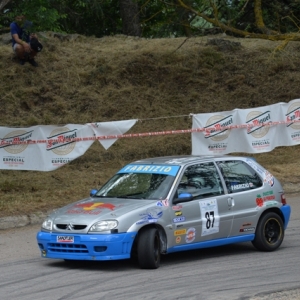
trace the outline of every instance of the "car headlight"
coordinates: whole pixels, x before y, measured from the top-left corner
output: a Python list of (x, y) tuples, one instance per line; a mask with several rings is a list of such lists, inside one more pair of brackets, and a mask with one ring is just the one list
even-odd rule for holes
[(97, 232), (108, 231), (117, 227), (118, 225), (118, 221), (116, 220), (107, 220), (105, 221), (101, 221), (97, 222), (91, 226), (89, 232)]
[(53, 221), (49, 219), (46, 219), (42, 224), (42, 228), (47, 230), (51, 231), (53, 226)]

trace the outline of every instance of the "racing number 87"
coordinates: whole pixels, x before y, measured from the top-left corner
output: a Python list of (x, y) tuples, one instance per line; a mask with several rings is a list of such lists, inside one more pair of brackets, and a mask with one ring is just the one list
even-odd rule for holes
[(213, 228), (215, 219), (214, 215), (214, 211), (209, 211), (211, 212), (206, 212), (205, 215), (206, 221), (207, 219), (206, 223), (206, 227), (207, 229), (212, 228)]

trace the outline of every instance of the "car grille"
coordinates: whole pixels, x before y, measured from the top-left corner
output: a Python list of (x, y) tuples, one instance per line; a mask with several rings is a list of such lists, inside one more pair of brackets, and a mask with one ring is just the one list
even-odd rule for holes
[(53, 243), (49, 243), (48, 246), (48, 250), (52, 252), (56, 252), (75, 253), (88, 253), (88, 249), (87, 249), (86, 245), (80, 244), (69, 244)]
[(82, 230), (86, 228), (88, 226), (86, 225), (78, 225), (72, 224), (71, 229), (70, 228), (70, 224), (55, 224), (55, 225), (58, 229), (65, 230)]

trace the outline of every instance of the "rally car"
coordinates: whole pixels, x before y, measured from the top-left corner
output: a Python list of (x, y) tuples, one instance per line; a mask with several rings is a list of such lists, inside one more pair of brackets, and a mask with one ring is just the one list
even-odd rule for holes
[(37, 235), (37, 242), (43, 258), (51, 258), (69, 260), (94, 260), (98, 261), (136, 258), (141, 268), (155, 269), (160, 266), (161, 255), (174, 252), (218, 246), (242, 242), (251, 242), (256, 249), (263, 251), (274, 251), (282, 244), (292, 208), (286, 203), (284, 191), (279, 181), (251, 157), (226, 156), (183, 156), (161, 157), (141, 160), (128, 164), (121, 169), (98, 190), (92, 190), (89, 197), (56, 210), (47, 217)]

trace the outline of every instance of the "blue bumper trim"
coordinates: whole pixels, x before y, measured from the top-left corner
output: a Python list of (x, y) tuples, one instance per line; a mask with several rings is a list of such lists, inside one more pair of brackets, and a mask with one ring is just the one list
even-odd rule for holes
[[(45, 258), (67, 259), (74, 260), (113, 260), (126, 259), (130, 258), (131, 249), (137, 232), (124, 233), (120, 234), (66, 234), (50, 233), (39, 231), (36, 236), (38, 245), (41, 251), (41, 256)], [(74, 243), (67, 243), (57, 242), (57, 236), (74, 236)]]
[(280, 209), (284, 217), (284, 229), (286, 229), (288, 225), (291, 213), (291, 209), (290, 205), (285, 205), (280, 208)]
[(253, 234), (249, 234), (247, 235), (230, 237), (208, 241), (200, 242), (192, 244), (189, 244), (172, 247), (173, 248), (168, 249), (168, 253), (191, 250), (197, 249), (208, 248), (212, 247), (221, 246), (229, 244), (233, 244), (236, 243), (253, 241), (255, 237), (255, 235)]

